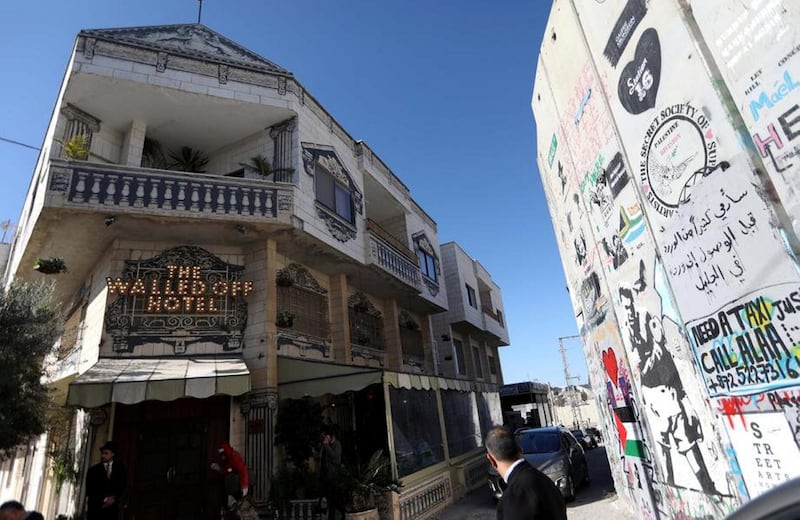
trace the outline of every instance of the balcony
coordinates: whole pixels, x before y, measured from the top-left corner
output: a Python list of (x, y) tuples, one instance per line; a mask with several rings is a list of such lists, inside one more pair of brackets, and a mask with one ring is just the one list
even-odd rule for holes
[(398, 279), (417, 290), (421, 290), (421, 276), (417, 257), (412, 251), (371, 219), (367, 219), (367, 225), (369, 245), (368, 263), (378, 266)]
[(293, 188), (289, 186), (284, 187), (258, 180), (225, 177), (206, 174), (147, 169), (79, 162), (51, 161), (47, 207), (65, 207), (99, 211), (113, 209), (115, 214), (133, 214), (212, 219), (233, 219), (238, 221), (274, 219), (288, 222), (292, 211), (293, 199)]

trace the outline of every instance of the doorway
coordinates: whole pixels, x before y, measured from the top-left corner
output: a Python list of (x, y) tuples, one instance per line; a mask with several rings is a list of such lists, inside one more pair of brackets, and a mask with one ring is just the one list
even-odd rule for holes
[(187, 398), (169, 402), (148, 401), (134, 405), (117, 405), (115, 425), (115, 438), (119, 444), (123, 461), (128, 469), (127, 497), (124, 518), (128, 520), (178, 520), (219, 518), (219, 512), (225, 501), (221, 476), (208, 467), (215, 457), (215, 448), (228, 438), (230, 405), (230, 397), (219, 396), (206, 399)]

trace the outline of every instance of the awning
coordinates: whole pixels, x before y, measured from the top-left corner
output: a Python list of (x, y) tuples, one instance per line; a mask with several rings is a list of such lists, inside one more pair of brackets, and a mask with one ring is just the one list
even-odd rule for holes
[(357, 391), (375, 383), (381, 383), (383, 371), (380, 369), (306, 360), (286, 357), (278, 357), (278, 392), (281, 399), (295, 399), (307, 396), (314, 397), (326, 394), (338, 395), (348, 391)]
[(240, 395), (250, 390), (250, 374), (244, 362), (240, 357), (174, 357), (170, 358), (102, 358), (93, 366), (69, 385), (67, 405), (93, 408), (112, 402), (133, 404), (148, 400), (169, 401), (185, 397), (207, 398), (217, 394)]

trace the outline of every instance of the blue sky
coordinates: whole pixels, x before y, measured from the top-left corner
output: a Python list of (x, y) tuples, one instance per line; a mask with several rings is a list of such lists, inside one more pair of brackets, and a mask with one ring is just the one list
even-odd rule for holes
[[(437, 221), (441, 242), (454, 240), (487, 268), (502, 289), (512, 345), (501, 349), (501, 361), (506, 383), (534, 379), (563, 386), (564, 378), (557, 338), (577, 333), (536, 162), (535, 123), (529, 107), (537, 56), (551, 2), (539, 0), (492, 2), (485, 0), (294, 0), (274, 3), (260, 0), (204, 0), (202, 23), (295, 73), (298, 79), (356, 139), (365, 140), (409, 187), (415, 200)], [(76, 33), (82, 29), (196, 22), (196, 0), (139, 0), (131, 2), (100, 0), (1, 2), (0, 27), (6, 50), (3, 79), (0, 83), (0, 137), (40, 147)], [(16, 222), (38, 153), (0, 141), (0, 173), (5, 181), (0, 193), (0, 219)], [(586, 367), (577, 345), (569, 355), (572, 371), (585, 379)]]

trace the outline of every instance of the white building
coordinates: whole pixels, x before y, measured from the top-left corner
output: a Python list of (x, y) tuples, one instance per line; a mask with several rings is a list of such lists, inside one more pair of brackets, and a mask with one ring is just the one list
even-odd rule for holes
[[(6, 282), (55, 277), (58, 301), (69, 302), (64, 334), (55, 351), (48, 379), (64, 405), (75, 410), (49, 438), (36, 439), (0, 467), (0, 499), (21, 499), (50, 518), (83, 510), (83, 476), (105, 440), (116, 440), (130, 475), (125, 518), (218, 518), (220, 499), (208, 463), (216, 445), (226, 439), (243, 454), (251, 471), (251, 493), (263, 508), (283, 457), (273, 443), (276, 409), (283, 400), (309, 398), (324, 408), (324, 420), (338, 424), (351, 460), (365, 459), (377, 448), (385, 449), (405, 488), (387, 508), (403, 518), (427, 518), (469, 488), (482, 485), (486, 468), (481, 431), (502, 420), (496, 386), (502, 383), (496, 347), (508, 344), (499, 289), (480, 266), (451, 274), (470, 278), (477, 306), (458, 318), (472, 328), (430, 320), (451, 306), (447, 250), (439, 246), (436, 222), (412, 199), (408, 189), (365, 143), (353, 139), (289, 71), (199, 24), (80, 31), (76, 40), (26, 199), (6, 270)], [(444, 368), (447, 356), (435, 355), (444, 335), (463, 338), (472, 356), (467, 370)], [(56, 489), (47, 453), (74, 453), (79, 479)], [(62, 260), (69, 270), (56, 275), (57, 262), (35, 264), (39, 258)], [(89, 153), (81, 157), (81, 136)]]

